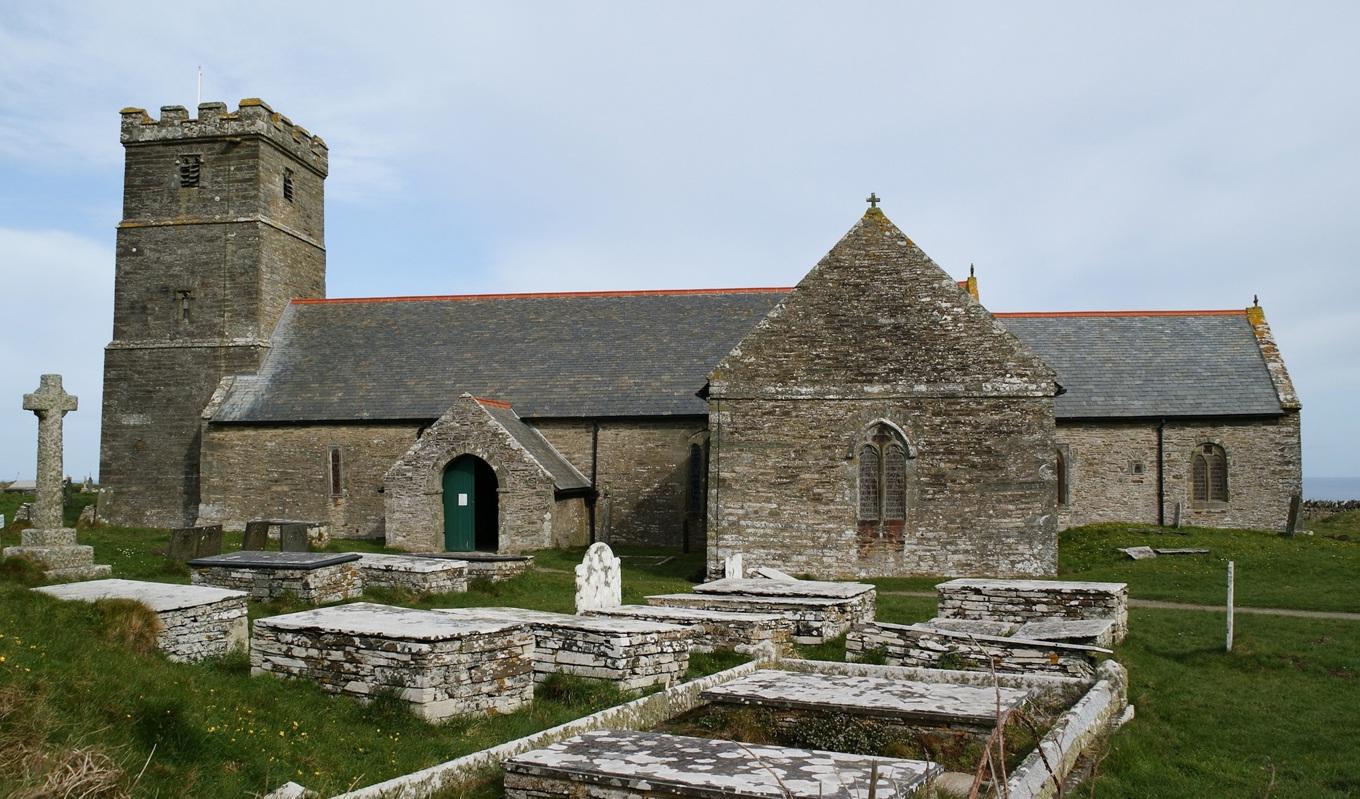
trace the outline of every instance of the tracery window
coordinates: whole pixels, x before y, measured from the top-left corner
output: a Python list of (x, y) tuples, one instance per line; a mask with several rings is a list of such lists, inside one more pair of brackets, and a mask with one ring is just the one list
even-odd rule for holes
[(908, 445), (896, 429), (884, 422), (870, 426), (858, 449), (858, 516), (862, 532), (899, 532), (907, 519), (910, 463), (911, 455)]
[(1216, 503), (1225, 503), (1229, 500), (1226, 452), (1221, 446), (1211, 443), (1204, 443), (1196, 448), (1192, 456), (1191, 483), (1191, 499), (1194, 503), (1204, 505)]

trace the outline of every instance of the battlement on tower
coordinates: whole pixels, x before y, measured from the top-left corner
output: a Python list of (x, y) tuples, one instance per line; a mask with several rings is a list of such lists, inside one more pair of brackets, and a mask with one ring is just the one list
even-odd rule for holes
[(322, 138), (293, 123), (289, 118), (276, 112), (265, 102), (257, 98), (241, 99), (237, 111), (230, 111), (224, 102), (208, 102), (199, 104), (197, 118), (190, 118), (188, 110), (182, 106), (162, 106), (160, 120), (151, 117), (144, 108), (122, 108), (120, 141), (124, 144), (153, 143), (209, 138), (260, 136), (268, 139), (324, 175), (328, 172), (328, 147)]

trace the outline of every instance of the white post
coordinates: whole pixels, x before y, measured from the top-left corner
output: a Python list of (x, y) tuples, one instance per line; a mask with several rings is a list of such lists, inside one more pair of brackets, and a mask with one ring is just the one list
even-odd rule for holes
[(1227, 618), (1226, 651), (1231, 652), (1233, 646), (1234, 624), (1234, 561), (1229, 561), (1227, 569)]

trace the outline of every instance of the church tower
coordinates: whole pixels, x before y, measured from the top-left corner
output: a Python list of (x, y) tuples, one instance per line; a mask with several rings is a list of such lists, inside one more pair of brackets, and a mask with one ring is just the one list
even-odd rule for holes
[(158, 121), (139, 108), (123, 109), (120, 138), (125, 148), (124, 212), (117, 234), (113, 337), (105, 352), (100, 471), (102, 516), (116, 524), (132, 526), (180, 526), (194, 523), (198, 506), (201, 413), (223, 376), (255, 372), (268, 349), (271, 331), (290, 299), (325, 296), (325, 271), (323, 186), (328, 168), (327, 145), (256, 99), (245, 99), (233, 113), (222, 103), (202, 103), (194, 120), (183, 106), (164, 106)]

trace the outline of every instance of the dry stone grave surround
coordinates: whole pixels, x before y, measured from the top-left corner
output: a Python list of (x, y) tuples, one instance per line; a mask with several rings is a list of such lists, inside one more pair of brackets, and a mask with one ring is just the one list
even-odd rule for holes
[(695, 586), (693, 593), (647, 596), (648, 605), (693, 608), (722, 611), (779, 614), (795, 622), (794, 642), (802, 644), (818, 644), (834, 638), (856, 624), (872, 621), (875, 615), (876, 591), (872, 585), (860, 583), (816, 581), (725, 578)]
[(458, 617), (450, 614), (367, 603), (355, 603), (259, 619), (254, 622), (251, 644), (252, 673), (309, 679), (334, 692), (370, 699), (378, 691), (392, 691), (423, 718), (434, 722), (456, 715), (491, 711), (507, 713), (533, 700), (534, 633), (522, 622)]
[(265, 551), (239, 551), (230, 553), (191, 560), (188, 564), (193, 570), (190, 578), (194, 584), (210, 585), (248, 592), (255, 599), (265, 601), (289, 595), (309, 604), (325, 604), (361, 596), (363, 589), (363, 580), (358, 564), (361, 555), (353, 553), (308, 553)]
[(730, 649), (744, 653), (759, 653), (771, 650), (777, 653), (788, 653), (791, 649), (795, 623), (788, 617), (775, 613), (752, 613), (730, 612), (683, 607), (621, 605), (617, 607), (592, 610), (588, 615), (608, 616), (693, 627), (692, 651), (706, 652), (721, 649)]
[(432, 552), (428, 553), (418, 553), (418, 557), (459, 560), (466, 562), (469, 580), (483, 579), (492, 582), (502, 582), (526, 573), (533, 568), (534, 559), (532, 555), (479, 552)]
[(468, 565), (466, 561), (428, 558), (404, 555), (364, 553), (358, 563), (365, 588), (380, 587), (405, 591), (418, 595), (429, 595), (466, 592), (468, 588)]
[(853, 626), (846, 637), (846, 661), (862, 660), (871, 653), (880, 653), (887, 665), (948, 668), (1007, 673), (1047, 673), (1086, 678), (1094, 676), (1099, 656), (1112, 654), (1111, 650), (1099, 647), (1017, 636), (1012, 637), (949, 628), (932, 623), (903, 625), (881, 622)]
[(535, 637), (534, 660), (535, 678), (540, 681), (554, 672), (614, 681), (626, 689), (637, 689), (653, 685), (669, 685), (681, 679), (688, 668), (689, 653), (694, 631), (691, 627), (656, 622), (554, 613), (516, 608), (477, 608), (442, 609), (436, 612), (458, 619), (495, 621), (499, 623), (528, 625)]
[(1127, 633), (1127, 611), (1128, 591), (1126, 583), (1032, 580), (956, 579), (937, 585), (939, 617), (951, 619), (967, 619), (1023, 623), (1059, 619), (1083, 619), (1108, 620), (1113, 623), (1111, 638), (1114, 643), (1121, 642)]
[(171, 661), (194, 662), (247, 648), (247, 593), (205, 586), (170, 584), (120, 579), (104, 579), (37, 588), (33, 590), (64, 600), (91, 602), (103, 599), (126, 599), (148, 606), (157, 616), (163, 628), (157, 635), (157, 646)]

